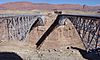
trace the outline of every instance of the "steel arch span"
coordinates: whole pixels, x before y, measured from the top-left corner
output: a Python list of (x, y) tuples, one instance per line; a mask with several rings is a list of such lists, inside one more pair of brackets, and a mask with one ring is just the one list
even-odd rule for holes
[(57, 27), (61, 25), (64, 25), (66, 21), (66, 20), (70, 20), (72, 24), (73, 24), (77, 31), (80, 37), (82, 42), (83, 42), (84, 46), (86, 49), (86, 50), (100, 48), (100, 17), (99, 16), (85, 15), (74, 15), (64, 14), (60, 14), (62, 15), (58, 15), (56, 19), (48, 29), (42, 36), (38, 41), (36, 44), (38, 49), (39, 49), (48, 35)]
[(44, 17), (43, 16), (45, 15), (13, 15), (1, 14), (0, 17), (0, 30), (1, 28), (0, 35), (0, 40), (25, 40), (25, 39), (33, 27), (39, 26), (43, 26), (44, 24)]

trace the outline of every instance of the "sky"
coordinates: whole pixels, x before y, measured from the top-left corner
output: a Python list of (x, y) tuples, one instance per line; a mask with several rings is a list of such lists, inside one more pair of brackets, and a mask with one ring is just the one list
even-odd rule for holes
[(89, 5), (100, 5), (100, 0), (0, 0), (0, 4), (6, 3), (9, 2), (21, 2), (19, 1), (24, 2), (24, 1), (27, 2), (40, 3), (44, 3), (57, 4), (79, 4), (84, 5), (82, 4)]

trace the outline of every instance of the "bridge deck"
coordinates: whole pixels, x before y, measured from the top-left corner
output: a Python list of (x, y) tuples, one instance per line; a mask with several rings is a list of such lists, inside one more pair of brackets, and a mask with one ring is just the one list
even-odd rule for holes
[(100, 15), (96, 15), (92, 14), (94, 15), (90, 15), (80, 14), (62, 14), (59, 16), (69, 16), (80, 17), (84, 17), (91, 18), (95, 18), (100, 19)]

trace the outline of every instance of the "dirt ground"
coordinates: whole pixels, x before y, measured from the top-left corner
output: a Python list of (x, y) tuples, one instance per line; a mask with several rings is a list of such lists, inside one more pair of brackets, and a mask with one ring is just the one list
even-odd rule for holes
[(40, 49), (41, 50), (37, 50), (36, 47), (35, 43), (36, 45), (36, 43), (43, 34), (50, 26), (56, 18), (57, 16), (58, 15), (51, 13), (53, 14), (49, 14), (49, 16), (47, 13), (45, 20), (45, 24), (44, 26), (40, 26), (33, 28), (33, 29), (27, 36), (27, 38), (23, 41), (19, 41), (11, 40), (3, 41), (3, 39), (0, 43), (0, 52), (14, 52), (18, 54), (18, 55), (22, 57), (23, 60), (69, 60), (67, 59), (72, 60), (87, 60), (83, 58), (79, 52), (80, 51), (74, 50), (70, 48), (71, 46), (76, 47), (83, 49), (84, 49), (84, 47), (78, 35), (78, 34), (75, 29), (71, 22), (68, 20), (66, 25), (58, 26), (60, 27), (55, 28), (53, 32), (51, 33), (50, 34), (46, 39)]

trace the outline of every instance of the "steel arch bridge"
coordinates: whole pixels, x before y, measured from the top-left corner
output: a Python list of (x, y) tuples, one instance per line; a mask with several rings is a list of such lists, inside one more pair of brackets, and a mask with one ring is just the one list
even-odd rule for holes
[(44, 15), (13, 15), (1, 14), (0, 17), (0, 30), (1, 28), (0, 35), (0, 39), (2, 40), (6, 39), (4, 40), (25, 40), (25, 38), (26, 38), (28, 33), (30, 32), (32, 28), (38, 26), (42, 25), (43, 27), (44, 23)]
[(82, 42), (83, 42), (84, 46), (86, 49), (87, 50), (93, 49), (100, 48), (100, 17), (99, 16), (85, 15), (74, 15), (64, 14), (60, 14), (62, 15), (58, 15), (56, 19), (53, 23), (48, 29), (42, 36), (38, 41), (36, 44), (38, 49), (40, 48), (44, 41), (47, 36), (57, 27), (61, 25), (65, 25), (66, 20), (70, 20), (76, 29), (80, 37)]
[[(82, 42), (83, 42), (84, 46), (87, 49), (85, 50), (100, 48), (100, 18), (99, 16), (83, 15), (74, 15), (64, 14), (60, 14), (62, 15), (58, 15), (56, 19), (47, 30), (40, 38), (37, 42), (36, 44), (37, 48), (40, 48), (44, 42), (46, 38), (53, 30), (61, 25), (65, 25), (66, 20), (70, 20), (71, 21), (73, 25), (76, 29), (80, 37)], [(9, 40), (25, 40), (25, 39), (33, 27), (44, 25), (44, 15), (8, 15), (4, 14), (3, 16), (1, 13), (0, 18), (0, 40), (4, 39), (5, 38)]]

